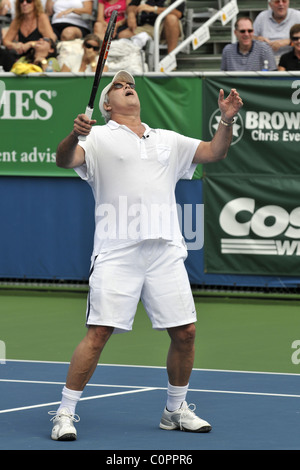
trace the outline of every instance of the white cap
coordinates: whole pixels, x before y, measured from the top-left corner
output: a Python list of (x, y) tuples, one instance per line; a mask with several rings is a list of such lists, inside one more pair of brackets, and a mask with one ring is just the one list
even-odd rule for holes
[(107, 94), (112, 86), (112, 84), (118, 80), (124, 81), (126, 82), (135, 83), (134, 77), (128, 72), (124, 70), (122, 70), (117, 72), (110, 83), (102, 90), (99, 103), (99, 108), (101, 113), (105, 120), (106, 121), (108, 121), (111, 114), (104, 109), (104, 104), (105, 98)]

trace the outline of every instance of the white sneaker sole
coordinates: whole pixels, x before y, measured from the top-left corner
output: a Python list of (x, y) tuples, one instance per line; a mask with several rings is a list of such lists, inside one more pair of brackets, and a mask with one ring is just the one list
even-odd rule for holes
[(53, 434), (51, 435), (51, 439), (58, 441), (73, 441), (77, 439), (77, 435), (73, 433), (66, 433), (59, 437)]
[(212, 427), (209, 425), (204, 425), (199, 428), (194, 430), (192, 429), (188, 429), (183, 427), (180, 429), (180, 427), (173, 423), (168, 424), (168, 425), (162, 423), (161, 422), (159, 426), (161, 429), (168, 430), (180, 430), (186, 432), (202, 433), (206, 433), (211, 431)]

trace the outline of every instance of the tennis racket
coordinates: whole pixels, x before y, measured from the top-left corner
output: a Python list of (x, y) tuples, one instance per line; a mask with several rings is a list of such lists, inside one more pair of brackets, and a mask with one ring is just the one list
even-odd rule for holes
[[(116, 23), (118, 13), (115, 9), (111, 15), (106, 31), (103, 41), (98, 60), (96, 69), (92, 88), (89, 101), (85, 111), (85, 115), (87, 115), (91, 120), (92, 116), (94, 107), (94, 103), (97, 92), (102, 75), (104, 67), (108, 54), (110, 46)], [(86, 140), (86, 136), (79, 136), (79, 140)]]

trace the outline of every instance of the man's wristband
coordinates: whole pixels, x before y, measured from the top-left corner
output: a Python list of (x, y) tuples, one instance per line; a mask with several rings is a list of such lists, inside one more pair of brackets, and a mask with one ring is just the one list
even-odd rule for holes
[(158, 11), (158, 7), (156, 4), (154, 7), (154, 12), (156, 15)]
[(220, 123), (224, 125), (226, 127), (230, 127), (234, 124), (235, 120), (234, 117), (231, 122), (224, 121), (222, 118), (220, 121)]

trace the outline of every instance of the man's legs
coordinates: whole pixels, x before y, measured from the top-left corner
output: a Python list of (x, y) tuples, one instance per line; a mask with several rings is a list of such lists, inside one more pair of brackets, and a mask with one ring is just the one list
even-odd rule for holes
[(97, 365), (101, 353), (106, 343), (113, 332), (113, 327), (97, 326), (89, 326), (87, 334), (84, 339), (80, 342), (75, 351), (71, 360), (66, 382), (66, 388), (73, 390), (82, 391), (90, 379)]
[(73, 422), (79, 420), (75, 413), (75, 409), (84, 388), (90, 379), (96, 367), (101, 353), (105, 345), (113, 331), (113, 327), (97, 326), (89, 326), (87, 334), (77, 347), (73, 355), (69, 368), (66, 384), (62, 392), (62, 399), (58, 409), (54, 414), (51, 438), (55, 440), (75, 440), (77, 435)]
[(168, 331), (171, 341), (167, 359), (167, 370), (170, 383), (175, 386), (183, 386), (187, 385), (192, 371), (194, 360), (195, 350), (194, 346), (195, 336), (195, 324), (191, 324), (168, 329)]
[(180, 36), (180, 23), (179, 25), (180, 20), (173, 14), (168, 14), (164, 21), (164, 36), (166, 40), (168, 49), (168, 53), (169, 53), (177, 47), (179, 38)]
[(193, 324), (186, 325), (168, 329), (168, 331), (171, 341), (167, 358), (167, 370), (169, 382), (168, 385), (167, 408), (169, 411), (173, 411), (179, 408), (182, 402), (184, 402), (186, 397), (190, 375), (192, 371), (194, 360), (195, 325)]
[(167, 397), (167, 403), (160, 424), (160, 428), (167, 430), (173, 430), (178, 429), (193, 432), (209, 432), (211, 428), (210, 424), (197, 416), (189, 407), (185, 400), (188, 389), (188, 385), (194, 362), (194, 354), (195, 324), (189, 324), (187, 325), (168, 329), (168, 331), (171, 341), (167, 359), (167, 370), (169, 379)]

